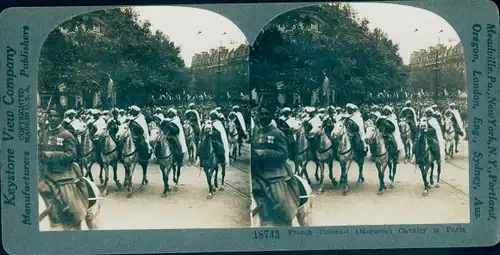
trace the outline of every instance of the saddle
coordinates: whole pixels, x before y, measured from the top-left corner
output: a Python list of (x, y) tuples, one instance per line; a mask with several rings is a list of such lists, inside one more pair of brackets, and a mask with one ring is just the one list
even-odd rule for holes
[(303, 206), (307, 201), (309, 201), (308, 193), (305, 187), (305, 184), (303, 183), (301, 179), (300, 179), (295, 175), (291, 178), (294, 178), (298, 184), (299, 188), (299, 207)]

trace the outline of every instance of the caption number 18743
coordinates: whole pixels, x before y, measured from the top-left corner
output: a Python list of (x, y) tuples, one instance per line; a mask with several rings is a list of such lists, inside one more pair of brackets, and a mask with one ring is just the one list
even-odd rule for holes
[(254, 231), (254, 239), (260, 240), (275, 239), (280, 239), (280, 234), (279, 230), (261, 230), (257, 231)]

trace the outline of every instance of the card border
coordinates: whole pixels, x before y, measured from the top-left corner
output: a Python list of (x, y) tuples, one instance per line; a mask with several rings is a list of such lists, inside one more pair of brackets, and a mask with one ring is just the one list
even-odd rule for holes
[[(39, 232), (36, 213), (32, 213), (33, 225), (29, 226), (22, 224), (23, 197), (18, 189), (15, 208), (6, 207), (3, 194), (2, 235), (5, 249), (10, 253), (30, 254), (35, 253), (65, 253), (70, 250), (75, 253), (209, 252), (239, 251), (351, 249), (490, 246), (499, 242), (499, 219), (488, 222), (485, 216), (478, 220), (473, 218), (472, 206), (475, 197), (488, 202), (488, 175), (484, 172), (480, 175), (481, 186), (478, 190), (470, 189), (471, 224), (358, 226), (342, 227), (308, 227), (316, 233), (320, 229), (349, 229), (350, 235), (302, 237), (286, 236), (287, 228), (275, 228), (281, 232), (281, 239), (253, 240), (254, 232), (262, 229), (193, 229), (171, 230), (118, 230), (69, 232)], [(17, 78), (15, 90), (22, 88), (28, 90), (30, 95), (36, 95), (36, 89), (38, 70), (31, 63), (37, 63), (42, 44), (49, 32), (58, 24), (78, 14), (108, 8), (123, 7), (127, 5), (119, 6), (75, 7), (23, 7), (9, 8), (0, 13), (0, 20), (2, 27), (0, 33), (0, 45), (5, 49), (9, 45), (19, 45), (23, 25), (30, 26), (30, 77), (25, 79)], [(486, 75), (487, 65), (484, 53), (476, 62), (471, 61), (473, 53), (470, 43), (472, 39), (473, 24), (481, 24), (483, 28), (479, 43), (483, 53), (487, 46), (485, 38), (486, 24), (499, 24), (498, 10), (492, 1), (436, 1), (384, 2), (421, 8), (434, 12), (446, 20), (455, 28), (464, 46), (464, 54), (467, 62), (468, 94), (473, 95), (472, 70), (480, 70)], [(259, 32), (272, 18), (288, 10), (318, 4), (319, 3), (263, 3), (241, 4), (171, 5), (205, 9), (221, 14), (235, 23), (247, 37), (250, 44), (253, 43)], [(356, 235), (356, 229), (385, 229), (394, 232), (401, 226), (421, 227), (431, 229), (435, 227), (453, 226), (466, 228), (467, 233), (446, 235), (433, 233), (425, 235), (402, 235), (395, 233), (385, 235)], [(28, 151), (30, 162), (36, 162), (36, 143), (24, 144), (16, 140), (2, 142), (2, 162), (7, 162), (8, 153), (4, 153), (10, 148), (17, 152)], [(468, 98), (469, 113), (468, 117), (469, 123), (473, 123), (473, 117), (487, 118), (488, 109), (485, 92), (486, 86), (484, 76), (481, 85), (482, 95), (478, 95), (481, 105), (474, 110), (471, 109), (474, 95)], [(477, 145), (469, 143), (469, 152), (489, 153), (478, 146), (487, 142), (487, 128), (484, 124), (480, 129), (481, 135), (476, 137)], [(2, 102), (2, 119), (6, 120), (8, 111), (17, 112), (17, 105), (8, 105)], [(37, 197), (36, 171), (30, 180), (32, 198)], [(2, 175), (2, 191), (6, 192), (9, 177), (3, 168)], [(15, 176), (19, 186), (22, 178), (22, 166), (16, 166)], [(24, 156), (19, 152), (15, 157), (16, 162), (22, 164)], [(30, 115), (31, 119), (36, 119), (36, 107), (31, 107)], [(30, 208), (38, 208), (38, 199), (32, 199)], [(497, 34), (492, 40), (498, 51), (499, 40)], [(6, 74), (6, 67), (3, 63), (0, 68), (0, 74)], [(484, 169), (488, 168), (486, 160), (478, 163)], [(492, 186), (498, 195), (499, 186), (498, 182)], [(36, 126), (32, 125), (30, 130), (31, 134), (36, 134)], [(1, 95), (6, 95), (6, 86), (1, 87)], [(6, 50), (4, 50), (1, 58), (6, 61)], [(498, 175), (498, 167), (491, 170)], [(498, 96), (498, 89), (493, 88), (494, 93)], [(468, 167), (473, 168), (472, 159)], [(470, 170), (471, 181), (474, 171)], [(32, 96), (31, 100), (36, 100), (36, 96)], [(495, 104), (494, 111), (499, 110)], [(498, 74), (498, 66), (494, 73)]]

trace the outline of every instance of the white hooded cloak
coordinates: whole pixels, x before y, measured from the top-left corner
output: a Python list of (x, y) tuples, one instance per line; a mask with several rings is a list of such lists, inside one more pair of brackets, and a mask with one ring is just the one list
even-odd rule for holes
[(245, 121), (241, 112), (236, 112), (235, 114), (238, 119), (240, 124), (241, 124), (241, 128), (242, 128), (245, 135), (247, 135), (246, 126), (246, 125)]
[(184, 131), (179, 117), (177, 116), (169, 120), (174, 123), (179, 128), (179, 132), (177, 136), (178, 139), (181, 146), (181, 149), (182, 153), (187, 153), (187, 146), (186, 144)]
[(147, 123), (145, 119), (145, 117), (142, 113), (138, 114), (139, 115), (132, 120), (134, 121), (141, 126), (143, 130), (143, 134), (145, 141), (147, 144), (149, 149), (151, 149), (151, 145), (149, 143), (149, 128)]
[(187, 113), (191, 112), (195, 113), (195, 114), (197, 118), (197, 124), (199, 129), (201, 129), (201, 121), (200, 123), (201, 118), (200, 115), (197, 110), (194, 110), (190, 109), (185, 112)]
[[(397, 149), (398, 151), (403, 150), (404, 150), (404, 145), (401, 136), (398, 123), (397, 118), (395, 114), (391, 114), (390, 116), (386, 117), (385, 118), (390, 121), (394, 125), (395, 129), (393, 133), (394, 138), (396, 143)], [(383, 116), (382, 118), (384, 118)]]
[(413, 118), (414, 123), (416, 124), (418, 123), (417, 121), (417, 117), (418, 119), (416, 111), (411, 107), (405, 107), (400, 111), (402, 112), (406, 110), (408, 110), (412, 111), (414, 117)]
[(436, 118), (433, 117), (428, 119), (428, 123), (431, 127), (435, 129), (437, 138), (439, 144), (440, 150), (440, 158), (441, 160), (445, 160), (445, 145), (443, 136), (442, 132), (441, 127), (436, 119)]
[(359, 133), (362, 141), (366, 140), (365, 139), (365, 133), (364, 122), (362, 117), (361, 112), (357, 111), (350, 116), (349, 117), (350, 119), (358, 125)]
[(454, 116), (461, 131), (464, 132), (463, 123), (463, 122), (460, 115), (459, 111), (457, 109), (453, 109), (452, 111), (451, 109), (451, 112)]
[(224, 150), (225, 160), (227, 165), (229, 165), (230, 164), (229, 159), (229, 145), (227, 135), (225, 131), (225, 129), (222, 124), (219, 120), (215, 120), (212, 124), (215, 129), (220, 132), (222, 142)]

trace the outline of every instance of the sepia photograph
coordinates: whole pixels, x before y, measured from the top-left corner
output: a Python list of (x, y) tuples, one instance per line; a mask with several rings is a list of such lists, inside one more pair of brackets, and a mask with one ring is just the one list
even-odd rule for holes
[[(251, 209), (252, 227), (273, 226), (327, 226), (441, 224), (470, 223), (469, 190), (469, 162), (467, 128), (467, 80), (463, 46), (457, 33), (446, 20), (427, 10), (402, 5), (375, 3), (326, 3), (292, 10), (275, 17), (263, 28), (250, 49), (250, 85), (252, 105), (251, 156), (252, 202)], [(399, 231), (416, 231), (409, 226)]]
[(210, 11), (188, 7), (146, 6), (142, 7), (112, 8), (81, 14), (59, 24), (46, 38), (41, 51), (38, 68), (39, 76), (37, 100), (39, 196), (39, 211), (40, 231), (170, 229), (207, 228), (238, 228), (250, 226), (250, 142), (251, 118), (249, 80), (249, 49), (247, 39), (237, 26), (224, 16)]

